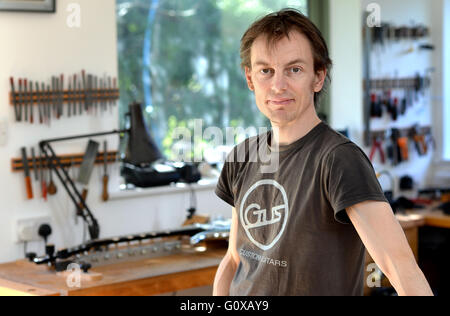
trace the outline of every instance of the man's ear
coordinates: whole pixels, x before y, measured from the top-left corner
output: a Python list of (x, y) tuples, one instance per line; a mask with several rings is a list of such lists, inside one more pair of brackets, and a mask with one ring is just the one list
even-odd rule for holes
[(314, 92), (318, 93), (319, 92), (322, 90), (327, 74), (327, 70), (325, 69), (323, 69), (316, 72), (314, 86)]
[(247, 83), (250, 90), (253, 91), (255, 90), (254, 87), (252, 79), (251, 70), (247, 67), (245, 67), (245, 74)]

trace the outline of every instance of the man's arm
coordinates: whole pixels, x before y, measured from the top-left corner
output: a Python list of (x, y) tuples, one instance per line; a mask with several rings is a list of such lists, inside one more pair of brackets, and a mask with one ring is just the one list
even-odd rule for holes
[(422, 272), (416, 263), (415, 258), (405, 236), (403, 230), (395, 217), (389, 204), (385, 202), (368, 201), (360, 203), (346, 209), (348, 215), (360, 237), (374, 261), (388, 278), (395, 289), (400, 296), (428, 296), (433, 294), (429, 285)]
[(221, 262), (217, 271), (214, 282), (213, 291), (214, 296), (229, 296), (229, 289), (239, 264), (239, 257), (236, 248), (236, 242), (237, 234), (238, 222), (235, 209), (233, 207), (232, 212), (232, 221), (230, 229), (229, 242), (228, 250), (225, 256)]

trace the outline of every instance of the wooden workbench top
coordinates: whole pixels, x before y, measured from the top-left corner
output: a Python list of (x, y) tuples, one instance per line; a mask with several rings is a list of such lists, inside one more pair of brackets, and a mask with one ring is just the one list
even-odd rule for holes
[(0, 265), (0, 288), (7, 289), (31, 295), (62, 295), (66, 296), (79, 295), (153, 295), (193, 288), (212, 284), (217, 268), (227, 249), (215, 249), (202, 252), (183, 253), (170, 256), (162, 257), (98, 267), (91, 269), (90, 273), (99, 273), (103, 279), (96, 281), (81, 280), (81, 288), (69, 288), (66, 283), (67, 276), (58, 276), (54, 271), (50, 271), (46, 266), (39, 266), (24, 260)]
[(428, 226), (442, 228), (450, 228), (450, 216), (443, 213), (443, 211), (435, 209), (442, 203), (436, 202), (424, 209), (420, 209), (408, 210), (402, 213), (396, 214), (396, 216), (403, 228), (406, 228), (416, 226)]
[[(82, 279), (80, 288), (71, 288), (66, 284), (67, 276), (58, 275), (44, 266), (39, 266), (24, 260), (0, 265), (0, 295), (40, 295), (44, 296), (57, 295), (69, 296), (74, 295), (155, 295), (208, 285), (212, 285), (217, 268), (225, 254), (226, 249), (222, 248), (213, 249), (203, 252), (187, 252), (170, 256), (148, 259), (93, 268), (91, 272), (101, 274), (101, 280), (91, 281)], [(441, 211), (434, 210), (435, 205), (423, 210), (410, 210), (396, 215), (402, 227), (406, 231), (423, 226), (429, 226), (445, 228), (450, 228), (450, 216), (446, 215)]]

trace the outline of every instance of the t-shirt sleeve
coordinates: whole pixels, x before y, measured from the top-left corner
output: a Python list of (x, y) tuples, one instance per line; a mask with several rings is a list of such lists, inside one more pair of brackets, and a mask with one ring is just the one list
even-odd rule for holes
[(227, 159), (222, 169), (221, 174), (219, 178), (218, 183), (215, 189), (215, 194), (224, 201), (234, 207), (235, 206), (233, 190), (232, 188), (233, 182), (233, 176), (235, 165)]
[(339, 223), (350, 224), (351, 222), (346, 212), (346, 208), (365, 201), (377, 201), (388, 202), (377, 178), (372, 164), (366, 154), (354, 143), (348, 143), (338, 146), (329, 153), (324, 172), (325, 180), (325, 192), (330, 204), (334, 211), (334, 217)]

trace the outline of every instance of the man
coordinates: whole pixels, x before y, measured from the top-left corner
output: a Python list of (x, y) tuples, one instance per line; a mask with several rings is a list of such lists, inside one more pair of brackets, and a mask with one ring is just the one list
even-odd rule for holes
[[(296, 10), (286, 9), (269, 15), (254, 23), (244, 35), (241, 42), (241, 58), (249, 88), (254, 92), (258, 108), (271, 121), (272, 131), (247, 140), (235, 148), (225, 163), (216, 191), (219, 197), (233, 206), (229, 250), (220, 265), (214, 283), (214, 295), (363, 295), (365, 246), (380, 268), (400, 295), (432, 295), (432, 291), (416, 262), (402, 230), (385, 198), (368, 158), (355, 144), (333, 130), (318, 118), (315, 107), (318, 103), (332, 64), (325, 41), (319, 31), (306, 17)], [(272, 172), (262, 170), (263, 161), (248, 159), (262, 150), (278, 157), (278, 168)], [(237, 155), (246, 159), (236, 160)]]

